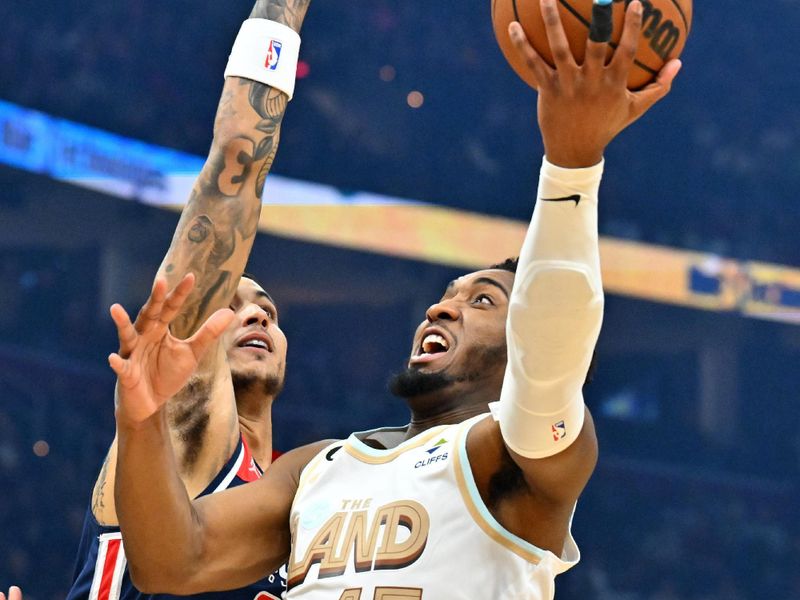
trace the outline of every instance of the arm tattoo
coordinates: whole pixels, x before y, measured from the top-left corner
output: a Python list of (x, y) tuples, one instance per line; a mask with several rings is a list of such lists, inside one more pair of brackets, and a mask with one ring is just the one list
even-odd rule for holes
[[(194, 272), (197, 278), (194, 290), (172, 328), (176, 335), (191, 335), (210, 313), (230, 302), (257, 230), (264, 184), (277, 152), (281, 125), (288, 101), (286, 94), (265, 84), (242, 78), (237, 82), (227, 81), (220, 101), (215, 122), (215, 141), (207, 162), (193, 190), (165, 262), (164, 272), (175, 282), (188, 271)], [(311, 0), (257, 0), (250, 17), (271, 19), (299, 31)]]
[(256, 194), (261, 198), (266, 177), (272, 165), (277, 148), (279, 139), (280, 125), (283, 118), (288, 100), (287, 96), (278, 90), (264, 85), (259, 85), (254, 82), (250, 82), (249, 100), (251, 105), (261, 118), (256, 126), (257, 130), (265, 134), (264, 138), (260, 141), (256, 149), (255, 156), (256, 160), (264, 160), (256, 180)]
[(92, 513), (96, 516), (98, 515), (98, 511), (105, 509), (104, 498), (110, 460), (110, 451), (104, 461), (94, 489), (92, 507)]
[[(195, 220), (188, 233), (188, 238), (191, 242), (200, 243), (204, 241), (207, 237), (211, 226), (213, 225), (210, 219), (205, 215), (200, 215)], [(173, 265), (169, 265), (168, 270), (169, 273), (169, 269)]]
[(251, 18), (264, 18), (278, 22), (288, 26), (298, 32), (308, 7), (310, 0), (257, 0), (257, 1), (250, 15)]

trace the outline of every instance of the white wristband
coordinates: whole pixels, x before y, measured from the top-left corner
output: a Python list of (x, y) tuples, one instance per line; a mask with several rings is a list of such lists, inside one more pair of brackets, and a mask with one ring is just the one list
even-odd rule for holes
[(285, 92), (290, 100), (293, 96), (301, 40), (299, 34), (287, 26), (274, 21), (258, 18), (252, 18), (244, 21), (234, 43), (225, 72), (225, 77), (236, 76), (260, 82)]

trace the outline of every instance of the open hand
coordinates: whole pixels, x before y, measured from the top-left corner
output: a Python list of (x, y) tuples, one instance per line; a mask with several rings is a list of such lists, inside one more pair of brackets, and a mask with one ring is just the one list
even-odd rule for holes
[(547, 158), (551, 163), (564, 167), (574, 168), (591, 166), (600, 162), (605, 148), (617, 134), (640, 117), (670, 91), (671, 85), (681, 66), (679, 59), (673, 59), (665, 64), (654, 82), (635, 93), (627, 89), (628, 74), (632, 66), (642, 26), (642, 3), (638, 0), (634, 0), (627, 7), (623, 32), (618, 46), (607, 65), (608, 43), (588, 40), (583, 64), (577, 64), (569, 47), (555, 0), (541, 0), (541, 9), (555, 66), (551, 68), (530, 44), (520, 24), (516, 22), (509, 24), (509, 34), (513, 44), (535, 79), (538, 92), (538, 119)]
[(168, 294), (166, 279), (156, 279), (150, 296), (137, 317), (137, 327), (133, 325), (127, 313), (119, 303), (112, 306), (110, 312), (118, 332), (120, 348), (125, 350), (126, 358), (119, 353), (112, 353), (108, 360), (118, 379), (117, 421), (131, 425), (139, 425), (160, 410), (169, 398), (175, 395), (187, 382), (204, 354), (215, 340), (223, 333), (233, 317), (233, 312), (226, 308), (213, 313), (194, 335), (186, 340), (176, 339), (169, 331), (169, 324), (179, 313), (194, 284), (194, 276), (190, 273)]

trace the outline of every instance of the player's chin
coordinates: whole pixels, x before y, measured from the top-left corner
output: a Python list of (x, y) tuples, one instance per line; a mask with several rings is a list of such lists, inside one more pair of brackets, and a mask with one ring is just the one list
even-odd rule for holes
[(411, 356), (408, 362), (407, 367), (411, 370), (422, 372), (440, 372), (446, 369), (453, 361), (453, 355), (449, 352), (443, 352), (431, 355), (426, 354)]

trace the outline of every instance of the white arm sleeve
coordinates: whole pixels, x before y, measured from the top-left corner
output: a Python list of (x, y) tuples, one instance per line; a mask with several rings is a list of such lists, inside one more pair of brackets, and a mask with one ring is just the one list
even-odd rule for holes
[(544, 458), (563, 451), (577, 438), (583, 426), (584, 410), (582, 389), (602, 323), (603, 297), (598, 246), (597, 198), (603, 163), (588, 168), (566, 169), (554, 166), (545, 159), (541, 169), (537, 204), (521, 252), (510, 300), (507, 327), (508, 362), (500, 400), (490, 408), (499, 422), (505, 444), (516, 453), (529, 458)]

